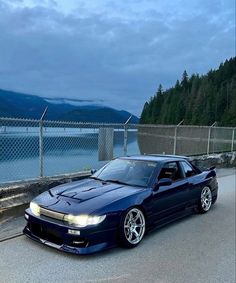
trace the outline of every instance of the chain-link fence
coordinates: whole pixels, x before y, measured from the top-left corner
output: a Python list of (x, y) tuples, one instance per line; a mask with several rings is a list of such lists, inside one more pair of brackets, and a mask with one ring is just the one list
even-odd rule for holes
[(235, 128), (192, 126), (141, 125), (121, 124), (81, 123), (73, 122), (51, 121), (8, 118), (0, 118), (0, 183), (19, 180), (26, 180), (39, 177), (50, 176), (92, 169), (101, 167), (106, 161), (118, 156), (140, 154), (153, 154), (158, 153), (192, 155), (203, 154), (236, 150), (236, 137)]
[(0, 183), (19, 180), (26, 180), (39, 177), (50, 176), (87, 170), (100, 167), (113, 157), (123, 155), (127, 152), (130, 154), (135, 154), (139, 153), (137, 141), (137, 129), (129, 129), (128, 135), (124, 134), (127, 130), (124, 124), (79, 123), (73, 122), (51, 121), (8, 118), (0, 118)]
[(236, 150), (236, 128), (229, 127), (203, 126), (169, 125), (171, 126), (163, 125), (138, 125), (138, 142), (141, 154), (153, 154), (157, 153), (172, 154), (192, 156), (196, 155), (217, 153), (228, 152)]

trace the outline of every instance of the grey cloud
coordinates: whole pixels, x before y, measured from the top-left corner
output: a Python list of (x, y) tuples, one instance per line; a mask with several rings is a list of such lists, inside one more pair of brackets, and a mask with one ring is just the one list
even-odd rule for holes
[[(182, 0), (178, 2), (183, 5), (183, 9), (177, 8), (176, 13), (169, 11), (162, 1), (155, 1), (165, 10), (157, 9), (151, 0), (147, 8), (144, 1), (138, 3), (147, 9), (141, 13), (138, 8), (132, 8), (130, 13), (126, 12), (125, 18), (116, 14), (125, 8), (117, 1), (111, 1), (99, 11), (89, 10), (86, 15), (86, 3), (71, 14), (64, 14), (52, 5), (18, 8), (13, 9), (6, 5), (2, 5), (0, 21), (0, 39), (1, 43), (0, 64), (0, 88), (4, 88), (53, 97), (72, 97), (84, 99), (100, 98), (107, 101), (108, 105), (129, 110), (139, 115), (145, 101), (154, 93), (160, 82), (166, 87), (171, 86), (184, 70), (202, 73), (217, 65), (226, 58), (234, 55), (234, 32), (233, 15), (230, 9), (224, 6), (221, 1), (210, 10), (209, 1), (194, 1), (192, 5)], [(104, 9), (108, 11), (112, 8), (113, 17), (103, 13)], [(134, 7), (136, 0), (128, 0), (129, 7)], [(173, 16), (165, 19), (165, 14)]]

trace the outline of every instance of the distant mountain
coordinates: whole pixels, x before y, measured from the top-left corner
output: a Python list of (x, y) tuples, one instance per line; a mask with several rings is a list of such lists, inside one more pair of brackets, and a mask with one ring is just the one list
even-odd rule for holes
[[(129, 112), (123, 110), (119, 111), (112, 108), (106, 107), (89, 107), (87, 108), (85, 107), (78, 109), (77, 109), (65, 114), (65, 115), (61, 116), (60, 119), (66, 121), (73, 121), (90, 122), (94, 122), (94, 121), (102, 123), (108, 123), (106, 122), (117, 123), (118, 120), (119, 122), (120, 123), (125, 123), (127, 120), (131, 115)], [(130, 123), (138, 123), (139, 119), (135, 116), (131, 116)]]
[(163, 92), (161, 84), (155, 96), (151, 97), (149, 101), (145, 103), (140, 120), (140, 123), (149, 124), (177, 124), (183, 119), (185, 124), (207, 125), (211, 125), (216, 121), (219, 126), (236, 126), (236, 56), (220, 64), (219, 68), (215, 70), (211, 70), (205, 75), (193, 74), (190, 78), (185, 70), (181, 81), (177, 80), (176, 85), (164, 91)]
[(10, 91), (2, 90), (0, 88), (0, 116), (11, 117), (39, 119), (41, 116), (45, 108), (48, 106), (48, 110), (47, 117), (49, 119), (57, 119), (63, 114), (67, 112), (71, 111), (77, 107), (69, 104), (52, 104), (46, 101), (44, 98), (37, 96), (14, 92)]
[[(24, 118), (39, 119), (41, 116), (45, 108), (48, 107), (48, 110), (45, 119), (54, 120), (62, 120), (84, 122), (101, 122), (124, 123), (132, 114), (123, 110), (120, 111), (109, 107), (104, 106), (102, 100), (86, 100), (62, 98), (43, 98), (43, 97), (26, 94), (10, 91), (0, 89), (0, 117), (11, 117)], [(136, 116), (132, 116), (131, 123), (138, 123), (138, 119)]]

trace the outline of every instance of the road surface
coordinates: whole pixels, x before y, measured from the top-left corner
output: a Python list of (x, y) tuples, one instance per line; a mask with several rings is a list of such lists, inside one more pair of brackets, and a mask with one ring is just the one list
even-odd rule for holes
[(130, 250), (119, 248), (88, 256), (79, 256), (67, 254), (34, 242), (24, 236), (17, 237), (0, 243), (0, 283), (21, 282), (58, 282), (143, 282), (150, 283), (154, 282), (161, 283), (196, 283), (200, 282), (209, 283), (216, 283), (220, 282), (229, 283), (235, 283), (235, 200), (236, 174), (219, 178), (219, 197), (217, 202), (207, 214), (190, 216), (157, 230), (146, 236), (142, 243), (137, 248)]

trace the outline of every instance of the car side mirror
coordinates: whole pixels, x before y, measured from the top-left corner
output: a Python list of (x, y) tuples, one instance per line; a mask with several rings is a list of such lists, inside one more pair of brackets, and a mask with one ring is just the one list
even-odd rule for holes
[(172, 184), (172, 179), (168, 178), (163, 178), (159, 180), (156, 184), (154, 188), (154, 190), (158, 190), (160, 188), (158, 187), (164, 186), (168, 186)]
[(95, 174), (97, 170), (95, 169), (91, 169), (91, 173), (93, 176), (94, 172)]

